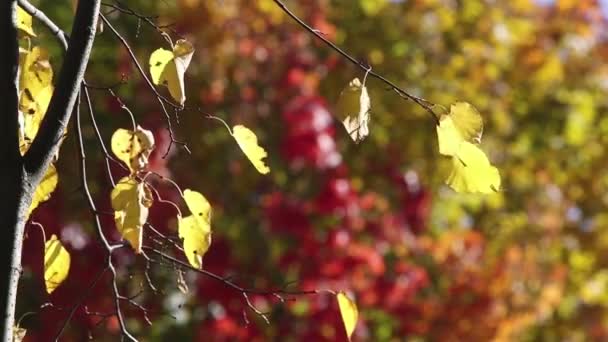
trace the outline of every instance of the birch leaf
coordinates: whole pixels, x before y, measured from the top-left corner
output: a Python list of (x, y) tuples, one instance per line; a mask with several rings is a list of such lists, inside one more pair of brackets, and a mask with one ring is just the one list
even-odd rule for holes
[(356, 326), (358, 318), (358, 310), (355, 302), (348, 297), (344, 292), (340, 292), (336, 295), (341, 315), (343, 321), (347, 336), (350, 341)]
[(17, 28), (30, 36), (35, 37), (36, 35), (32, 27), (32, 16), (20, 7), (17, 7)]
[(13, 327), (13, 338), (12, 342), (22, 342), (24, 339), (27, 332), (27, 330), (23, 328), (19, 327), (19, 325)]
[(440, 153), (449, 156), (455, 156), (460, 148), (460, 144), (465, 141), (473, 143), (480, 143), (481, 138), (483, 131), (483, 121), (481, 116), (477, 110), (471, 105), (465, 102), (458, 102), (451, 105), (449, 114), (441, 116), (439, 126), (436, 126)]
[(148, 158), (155, 146), (155, 141), (152, 132), (141, 127), (138, 125), (135, 131), (124, 129), (119, 129), (115, 131), (111, 139), (111, 147), (112, 151), (117, 157), (119, 159), (124, 162), (133, 173), (145, 169), (148, 164)]
[(371, 103), (367, 89), (365, 85), (361, 83), (359, 79), (355, 78), (347, 85), (341, 93), (337, 105), (337, 116), (342, 122), (345, 128), (355, 143), (360, 142), (369, 135), (369, 130), (368, 126), (369, 120), (369, 114), (371, 107)]
[(151, 54), (149, 62), (152, 80), (155, 85), (162, 85), (167, 86), (171, 95), (179, 104), (184, 105), (186, 98), (185, 94), (184, 77), (185, 73), (191, 61), (194, 51), (194, 49), (191, 43), (183, 39), (177, 41), (172, 51), (160, 48), (156, 50)]
[(151, 193), (145, 184), (139, 182), (133, 178), (126, 177), (121, 179), (111, 193), (111, 200), (112, 206), (115, 212), (115, 222), (118, 230), (125, 240), (129, 242), (136, 253), (141, 253), (143, 227), (147, 220), (149, 209), (153, 202)]
[(249, 129), (241, 125), (235, 125), (232, 134), (241, 149), (257, 170), (262, 174), (266, 174), (270, 172), (270, 168), (264, 163), (263, 159), (267, 157), (267, 153), (263, 148), (259, 146), (257, 136)]
[(211, 228), (210, 224), (211, 218), (211, 207), (208, 201), (201, 193), (188, 189), (184, 190), (184, 199), (192, 215), (182, 218), (178, 216), (178, 233), (180, 238), (183, 239), (183, 245), (184, 251), (189, 262), (192, 266), (199, 269), (202, 268), (202, 258), (210, 246), (211, 242)]
[(37, 208), (39, 204), (48, 200), (55, 189), (58, 183), (58, 175), (55, 166), (51, 163), (48, 168), (43, 178), (34, 193), (30, 207), (29, 206), (28, 217), (29, 217), (33, 211)]
[(70, 264), (70, 255), (58, 239), (56, 235), (53, 234), (49, 240), (45, 242), (44, 265), (44, 276), (47, 293), (51, 294), (66, 278), (69, 272)]
[(457, 192), (478, 193), (490, 193), (497, 192), (500, 188), (501, 181), (499, 173), (496, 167), (492, 166), (483, 151), (477, 146), (466, 141), (461, 144), (457, 156), (453, 157), (453, 169), (446, 182), (451, 187)]

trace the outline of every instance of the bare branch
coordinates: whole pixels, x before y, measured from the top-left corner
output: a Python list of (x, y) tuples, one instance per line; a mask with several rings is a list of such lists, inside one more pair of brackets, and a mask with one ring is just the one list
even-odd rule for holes
[(18, 0), (19, 6), (26, 11), (26, 12), (39, 21), (51, 32), (60, 43), (65, 50), (69, 49), (68, 48), (68, 41), (69, 37), (65, 33), (65, 32), (58, 27), (51, 19), (47, 17), (45, 13), (41, 11), (33, 5), (27, 0)]

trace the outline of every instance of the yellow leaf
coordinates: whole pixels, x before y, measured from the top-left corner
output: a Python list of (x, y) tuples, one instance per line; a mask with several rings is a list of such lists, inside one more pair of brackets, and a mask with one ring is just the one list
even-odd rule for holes
[(19, 327), (19, 325), (18, 325), (13, 328), (13, 338), (12, 342), (22, 342), (25, 337), (27, 330), (23, 328)]
[(183, 246), (187, 259), (192, 266), (199, 269), (202, 268), (202, 258), (210, 246), (211, 242), (211, 207), (208, 201), (201, 193), (188, 189), (184, 190), (184, 199), (192, 215), (182, 218), (178, 217), (178, 233), (180, 238), (183, 239)]
[(125, 240), (129, 242), (136, 253), (141, 253), (143, 227), (147, 220), (149, 209), (153, 203), (152, 194), (145, 184), (139, 182), (133, 178), (126, 177), (121, 179), (111, 193), (111, 200), (112, 206), (115, 211), (115, 222), (118, 230)]
[(358, 310), (355, 302), (348, 297), (344, 292), (340, 292), (336, 295), (341, 315), (344, 325), (348, 339), (350, 340), (356, 326), (358, 318)]
[(473, 144), (465, 141), (461, 143), (458, 153), (453, 158), (453, 169), (446, 182), (451, 187), (457, 192), (480, 193), (492, 193), (500, 190), (501, 180), (498, 170), (492, 166), (483, 151)]
[(148, 158), (155, 146), (155, 142), (152, 132), (137, 126), (136, 130), (132, 131), (124, 129), (119, 129), (115, 131), (111, 139), (111, 148), (113, 153), (122, 161), (127, 165), (132, 172), (140, 171), (146, 168), (148, 164)]
[(451, 105), (449, 114), (443, 115), (440, 119), (440, 124), (436, 128), (438, 137), (439, 149), (441, 154), (449, 156), (455, 156), (458, 152), (461, 142), (466, 141), (476, 143), (480, 142), (483, 130), (483, 121), (481, 116), (477, 110), (471, 105), (465, 102), (458, 102)]
[(17, 10), (17, 28), (22, 31), (31, 36), (35, 37), (36, 35), (33, 30), (32, 25), (32, 16), (20, 7), (18, 7)]
[(20, 93), (19, 104), (20, 118), (22, 125), (20, 135), (20, 149), (22, 154), (24, 154), (35, 137), (48, 106), (54, 89), (52, 83), (53, 75), (53, 71), (50, 64), (47, 51), (38, 47), (34, 47), (31, 51), (20, 49), (20, 78), (19, 85)]
[(37, 208), (39, 204), (46, 201), (50, 198), (52, 193), (55, 189), (57, 185), (58, 181), (58, 175), (55, 166), (51, 163), (48, 168), (45, 174), (40, 183), (37, 187), (34, 193), (30, 207), (28, 213), (28, 218), (33, 211)]
[(357, 77), (351, 81), (341, 93), (337, 105), (336, 114), (341, 121), (354, 142), (358, 143), (370, 134), (368, 126), (369, 120), (369, 112), (371, 108), (371, 103), (366, 86), (362, 84)]
[(257, 170), (262, 174), (266, 174), (270, 172), (270, 168), (264, 163), (263, 159), (267, 156), (267, 152), (261, 147), (258, 144), (257, 136), (249, 129), (241, 125), (235, 125), (232, 134), (241, 149)]
[(45, 243), (44, 264), (44, 276), (47, 293), (51, 294), (66, 278), (69, 272), (70, 264), (70, 255), (58, 239), (56, 235), (53, 234), (50, 239)]
[(172, 97), (179, 103), (183, 105), (186, 99), (185, 94), (184, 75), (191, 61), (194, 51), (194, 49), (191, 43), (183, 39), (177, 41), (172, 51), (160, 48), (153, 52), (150, 57), (149, 64), (153, 83), (157, 85), (163, 85), (167, 86)]

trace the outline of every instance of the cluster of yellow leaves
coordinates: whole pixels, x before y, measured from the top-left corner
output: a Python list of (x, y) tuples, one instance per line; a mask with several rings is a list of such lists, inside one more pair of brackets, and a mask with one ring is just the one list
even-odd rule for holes
[(179, 104), (184, 105), (186, 98), (185, 94), (184, 77), (185, 73), (191, 61), (194, 51), (192, 44), (185, 40), (181, 39), (176, 42), (172, 51), (161, 48), (154, 51), (151, 55), (149, 60), (150, 72), (154, 85), (162, 85), (167, 86), (171, 95)]
[(483, 130), (483, 122), (481, 116), (474, 107), (467, 103), (457, 102), (450, 107), (450, 113), (440, 116), (440, 122), (436, 129), (438, 137), (439, 150), (440, 154), (452, 157), (453, 169), (446, 182), (451, 187), (457, 192), (480, 193), (490, 193), (499, 191), (501, 182), (498, 170), (491, 165), (487, 157), (478, 145), (480, 142)]
[[(19, 127), (20, 151), (22, 155), (26, 153), (38, 132), (40, 125), (48, 107), (54, 89), (53, 84), (53, 71), (50, 64), (47, 51), (41, 47), (35, 46), (28, 50), (20, 48), (19, 53)], [(58, 174), (54, 165), (50, 164), (41, 182), (35, 192), (28, 213), (28, 217), (41, 202), (47, 201), (58, 184)], [(35, 36), (32, 26), (32, 17), (22, 9), (18, 7), (18, 29), (28, 35)]]
[(71, 258), (70, 255), (58, 239), (56, 235), (53, 234), (49, 240), (45, 242), (44, 265), (44, 276), (47, 293), (51, 294), (66, 278), (69, 272)]
[(346, 130), (356, 144), (360, 142), (369, 135), (369, 130), (368, 126), (369, 120), (369, 114), (371, 107), (371, 101), (365, 84), (362, 84), (358, 78), (355, 78), (342, 90), (336, 107), (336, 114), (343, 124)]
[(202, 258), (207, 251), (211, 244), (211, 205), (201, 193), (186, 188), (183, 196), (187, 206), (192, 214), (183, 218), (178, 217), (178, 233), (180, 238), (183, 239), (183, 245), (184, 251), (189, 262), (192, 266), (198, 269), (202, 268)]
[(127, 166), (131, 173), (130, 175), (121, 179), (111, 192), (111, 202), (114, 212), (115, 222), (117, 229), (125, 240), (129, 242), (136, 253), (141, 253), (143, 233), (143, 227), (147, 221), (149, 210), (153, 203), (153, 198), (150, 188), (137, 177), (139, 172), (145, 171), (148, 165), (148, 159), (155, 146), (155, 142), (152, 132), (137, 125), (134, 131), (123, 129), (116, 130), (111, 139), (111, 151)]
[(342, 319), (348, 339), (350, 340), (353, 333), (356, 327), (357, 322), (358, 318), (358, 310), (355, 302), (351, 299), (343, 292), (338, 292), (336, 295)]

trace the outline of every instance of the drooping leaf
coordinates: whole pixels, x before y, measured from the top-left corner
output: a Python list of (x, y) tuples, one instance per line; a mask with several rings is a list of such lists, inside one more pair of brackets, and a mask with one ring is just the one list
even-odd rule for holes
[(185, 93), (184, 78), (185, 73), (191, 61), (194, 51), (192, 43), (182, 39), (177, 41), (172, 51), (160, 48), (156, 50), (151, 54), (149, 62), (150, 68), (150, 73), (154, 84), (167, 86), (172, 97), (179, 103), (183, 105), (186, 99)]
[(27, 330), (23, 328), (19, 327), (19, 325), (13, 327), (13, 342), (22, 342), (25, 337)]
[(192, 266), (199, 269), (202, 268), (202, 258), (210, 246), (211, 242), (211, 207), (208, 201), (201, 193), (188, 189), (184, 190), (184, 199), (189, 209), (192, 214), (183, 218), (178, 217), (178, 233), (180, 238), (183, 239), (183, 246), (187, 259)]
[(344, 88), (340, 95), (337, 105), (337, 110), (336, 114), (343, 124), (346, 130), (356, 144), (360, 142), (369, 135), (369, 114), (371, 107), (371, 102), (365, 85), (361, 83), (359, 79), (355, 78)]
[(153, 201), (151, 192), (145, 184), (138, 182), (135, 178), (126, 177), (121, 179), (111, 193), (111, 200), (112, 206), (115, 212), (115, 222), (118, 230), (125, 240), (129, 242), (136, 253), (141, 253), (143, 227), (147, 220), (149, 209), (152, 205)]
[(111, 147), (112, 151), (120, 160), (124, 162), (133, 173), (145, 169), (148, 164), (148, 158), (155, 146), (154, 136), (151, 131), (144, 129), (139, 126), (138, 125), (135, 131), (124, 129), (119, 129), (115, 131), (111, 139)]
[(69, 272), (71, 258), (69, 253), (63, 246), (54, 233), (49, 240), (45, 242), (44, 265), (44, 276), (47, 293), (51, 294), (66, 278)]
[(350, 340), (356, 326), (358, 318), (358, 310), (355, 302), (348, 297), (344, 292), (338, 292), (336, 296), (338, 302), (341, 315), (344, 325), (348, 339)]
[(499, 172), (497, 168), (491, 165), (488, 159), (482, 150), (477, 146), (466, 141), (461, 143), (458, 153), (453, 158), (453, 169), (446, 182), (451, 188), (458, 192), (479, 193), (492, 193), (500, 190), (501, 180)]
[(257, 136), (249, 129), (241, 125), (237, 125), (233, 127), (232, 134), (241, 149), (257, 170), (262, 174), (266, 174), (270, 172), (270, 168), (264, 163), (263, 159), (267, 157), (267, 153), (263, 148), (259, 146)]
[(48, 53), (43, 49), (39, 47), (34, 47), (31, 51), (20, 49), (20, 79), (19, 86), (20, 90), (19, 107), (20, 120), (22, 123), (20, 135), (20, 148), (22, 155), (26, 152), (37, 133), (41, 122), (48, 107), (54, 88), (52, 83), (53, 73), (48, 57)]
[(460, 148), (460, 144), (464, 141), (475, 143), (480, 143), (483, 130), (483, 121), (481, 116), (477, 110), (471, 105), (465, 102), (458, 102), (451, 105), (449, 114), (441, 116), (439, 126), (437, 126), (437, 130), (439, 145), (439, 150), (441, 154), (449, 156), (455, 156)]
[(32, 16), (20, 7), (17, 7), (17, 28), (28, 35), (33, 37), (37, 36), (33, 30), (32, 25)]
[(46, 201), (50, 198), (52, 193), (55, 189), (58, 183), (58, 175), (55, 166), (51, 163), (48, 168), (40, 183), (37, 187), (34, 193), (30, 207), (28, 213), (28, 218), (33, 211), (37, 208), (39, 204)]

